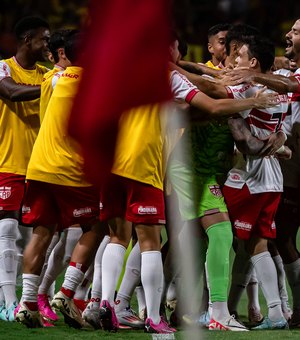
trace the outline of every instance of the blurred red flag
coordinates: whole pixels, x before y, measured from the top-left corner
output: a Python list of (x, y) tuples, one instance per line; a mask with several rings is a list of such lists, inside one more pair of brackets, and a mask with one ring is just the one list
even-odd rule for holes
[(118, 120), (123, 111), (136, 106), (167, 100), (171, 98), (168, 80), (168, 50), (170, 39), (170, 4), (168, 0), (95, 0), (91, 2), (90, 11), (91, 22), (85, 34), (82, 48), (83, 54), (81, 63), (84, 67), (84, 73), (74, 105), (69, 126), (70, 134), (79, 141), (83, 148), (87, 174), (92, 183), (101, 183), (110, 171), (113, 159)]

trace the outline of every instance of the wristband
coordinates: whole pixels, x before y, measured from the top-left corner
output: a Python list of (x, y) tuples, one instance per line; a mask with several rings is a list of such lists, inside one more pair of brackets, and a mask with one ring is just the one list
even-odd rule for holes
[(276, 153), (281, 154), (283, 154), (285, 151), (285, 147), (283, 144), (276, 152)]

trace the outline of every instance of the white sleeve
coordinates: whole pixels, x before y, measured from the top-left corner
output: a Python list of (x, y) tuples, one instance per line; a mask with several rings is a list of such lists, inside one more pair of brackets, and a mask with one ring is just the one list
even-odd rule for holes
[(7, 77), (11, 77), (11, 72), (10, 68), (6, 62), (2, 61), (0, 61), (0, 80), (2, 80), (2, 79)]
[(64, 71), (60, 71), (56, 73), (55, 73), (52, 78), (52, 89), (54, 89), (58, 80), (61, 76)]
[(185, 76), (181, 74), (177, 71), (172, 71), (170, 76), (171, 90), (175, 99), (181, 102), (185, 102), (189, 103), (197, 92), (199, 92), (199, 91), (196, 86), (189, 81)]

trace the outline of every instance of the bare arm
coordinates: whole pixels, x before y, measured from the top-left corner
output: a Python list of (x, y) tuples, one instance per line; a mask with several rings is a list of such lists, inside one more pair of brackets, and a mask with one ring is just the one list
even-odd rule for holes
[(251, 155), (255, 155), (259, 154), (264, 147), (265, 146), (265, 142), (255, 137), (251, 133), (250, 128), (246, 121), (241, 117), (235, 118), (228, 118), (228, 125), (235, 141), (238, 150), (244, 154)]
[(266, 86), (271, 89), (276, 91), (279, 93), (300, 92), (300, 87), (299, 83), (294, 76), (287, 77), (280, 75), (268, 74), (258, 73), (245, 69), (235, 69), (226, 73), (231, 76), (232, 82), (233, 80), (235, 84), (239, 84), (245, 82), (255, 82), (260, 83)]
[(228, 117), (238, 112), (246, 110), (253, 108), (260, 108), (273, 106), (277, 104), (277, 97), (273, 94), (266, 94), (259, 90), (256, 97), (249, 98), (245, 99), (214, 99), (201, 92), (196, 93), (196, 94), (189, 103), (192, 105), (206, 113), (210, 118), (223, 117)]
[(179, 66), (174, 64), (170, 64), (170, 66), (172, 70), (176, 70), (180, 73), (186, 76), (198, 89), (211, 97), (216, 98), (228, 98), (228, 94), (225, 87), (222, 85), (218, 84), (203, 77), (198, 74), (192, 73), (189, 72)]
[(7, 78), (3, 78), (0, 82), (0, 97), (15, 102), (32, 100), (40, 97), (40, 86), (36, 86), (26, 85), (17, 84), (11, 77), (5, 77)]
[(220, 70), (214, 69), (203, 64), (200, 64), (188, 61), (180, 60), (178, 63), (179, 66), (189, 72), (194, 73), (200, 75), (204, 74), (209, 75), (214, 77), (218, 77), (220, 73)]

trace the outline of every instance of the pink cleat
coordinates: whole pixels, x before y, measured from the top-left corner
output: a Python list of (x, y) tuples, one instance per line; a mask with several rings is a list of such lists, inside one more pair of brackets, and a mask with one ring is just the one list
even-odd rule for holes
[(159, 324), (154, 324), (152, 320), (153, 319), (147, 318), (145, 322), (145, 327), (144, 329), (145, 333), (151, 333), (166, 334), (170, 334), (175, 332), (177, 331), (173, 328), (169, 327), (167, 323), (161, 317)]
[(40, 314), (44, 319), (49, 321), (50, 322), (55, 322), (58, 320), (58, 316), (57, 315), (52, 309), (49, 302), (47, 294), (38, 294), (38, 307)]
[(101, 326), (104, 330), (115, 331), (119, 328), (119, 324), (114, 308), (112, 307), (111, 306), (107, 300), (103, 300), (100, 305), (100, 324)]

